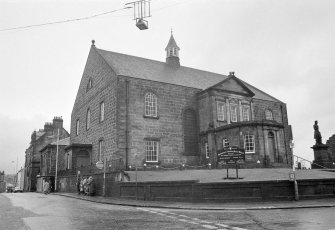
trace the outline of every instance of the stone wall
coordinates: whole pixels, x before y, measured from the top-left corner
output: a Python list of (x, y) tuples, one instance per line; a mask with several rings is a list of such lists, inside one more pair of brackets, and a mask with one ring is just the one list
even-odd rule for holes
[[(105, 61), (98, 53), (93, 45), (90, 51), (81, 81), (71, 116), (71, 143), (92, 144), (91, 164), (97, 162), (99, 157), (99, 141), (103, 139), (103, 148), (102, 152), (104, 157), (110, 158), (117, 153), (117, 112), (116, 108), (117, 100), (116, 96), (117, 90), (118, 80), (115, 74)], [(100, 122), (100, 105), (103, 101), (104, 105), (104, 120)], [(86, 119), (88, 108), (90, 111), (90, 125), (89, 129), (86, 129)], [(76, 122), (79, 118), (79, 134), (76, 136)], [(90, 79), (92, 82), (92, 88), (89, 88), (88, 86)]]
[[(194, 202), (208, 202), (247, 201), (288, 200), (294, 200), (294, 189), (293, 182), (287, 181), (277, 181), (262, 181), (242, 182), (220, 183), (199, 183), (196, 181), (183, 181), (143, 182), (137, 183), (132, 182), (122, 183), (116, 183), (112, 188), (112, 196), (116, 197), (136, 199), (151, 201), (171, 201)], [(313, 199), (335, 197), (335, 179), (312, 179), (310, 180), (299, 180), (298, 183), (299, 199)]]
[[(118, 127), (119, 147), (120, 152), (126, 152), (126, 106), (126, 84), (129, 84), (128, 94), (129, 98), (128, 121), (128, 162), (129, 165), (143, 165), (145, 158), (145, 139), (147, 138), (159, 140), (160, 143), (158, 159), (160, 164), (164, 165), (185, 163), (192, 164), (197, 164), (197, 158), (185, 154), (184, 143), (184, 131), (183, 114), (186, 109), (197, 111), (196, 93), (200, 90), (176, 85), (166, 84), (159, 82), (145, 80), (133, 78), (124, 78), (119, 81), (118, 93), (119, 103), (118, 110), (120, 123)], [(157, 96), (158, 112), (157, 118), (144, 117), (144, 97), (147, 92), (152, 92)], [(193, 155), (199, 156), (198, 151)], [(198, 132), (194, 134), (198, 139)]]

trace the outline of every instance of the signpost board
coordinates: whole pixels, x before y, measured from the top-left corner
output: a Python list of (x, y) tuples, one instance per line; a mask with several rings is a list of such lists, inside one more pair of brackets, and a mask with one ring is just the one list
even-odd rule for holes
[[(245, 150), (241, 148), (234, 146), (230, 146), (232, 147), (225, 147), (221, 150), (218, 150), (217, 155), (217, 157), (218, 163), (223, 162), (224, 162), (227, 164), (235, 164), (236, 168), (236, 177), (238, 180), (238, 171), (237, 162), (243, 160), (244, 162), (245, 158)], [(228, 175), (228, 166), (227, 169), (227, 179), (229, 178)]]

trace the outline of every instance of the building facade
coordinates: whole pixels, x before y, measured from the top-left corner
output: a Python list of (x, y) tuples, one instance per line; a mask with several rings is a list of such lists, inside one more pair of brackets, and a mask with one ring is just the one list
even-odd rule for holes
[(60, 117), (54, 117), (53, 121), (45, 123), (44, 128), (33, 132), (31, 136), (31, 141), (29, 146), (25, 152), (25, 161), (24, 184), (24, 191), (36, 191), (37, 176), (40, 175), (41, 169), (41, 155), (40, 150), (44, 148), (47, 145), (51, 143), (56, 141), (58, 137), (58, 130), (59, 132), (59, 138), (63, 139), (71, 135), (63, 128), (63, 119)]
[(161, 62), (99, 49), (92, 43), (71, 116), (71, 141), (68, 152), (72, 160), (71, 166), (75, 169), (77, 157), (88, 165), (101, 161), (122, 158), (124, 163), (124, 168), (131, 166), (152, 165), (171, 166), (180, 164), (199, 165), (211, 163), (214, 167), (218, 167), (217, 152), (225, 146), (237, 146), (245, 149), (246, 153), (245, 167), (255, 167), (260, 165), (266, 167), (285, 167), (291, 164), (292, 153), (289, 144), (292, 137), (287, 116), (286, 104), (254, 87), (238, 78), (231, 72), (228, 76), (181, 66), (179, 56), (180, 49), (172, 35), (166, 48), (166, 62)]
[[(50, 182), (52, 192), (54, 189), (54, 185), (56, 173), (56, 170), (58, 172), (62, 170), (66, 170), (67, 155), (65, 153), (65, 147), (69, 145), (70, 143), (70, 137), (66, 137), (68, 138), (61, 139), (59, 140), (46, 145), (40, 151), (41, 155), (40, 170), (40, 176), (37, 181), (37, 191), (38, 191), (42, 192), (43, 184), (43, 180), (46, 180)], [(57, 164), (57, 168), (56, 168), (56, 164)]]

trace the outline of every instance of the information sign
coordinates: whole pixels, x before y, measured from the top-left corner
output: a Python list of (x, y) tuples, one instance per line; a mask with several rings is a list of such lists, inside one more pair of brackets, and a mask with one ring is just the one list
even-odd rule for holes
[(218, 151), (217, 156), (218, 162), (222, 162), (223, 161), (227, 163), (228, 164), (236, 164), (237, 161), (241, 160), (245, 160), (245, 150), (235, 146), (231, 146), (233, 147), (225, 147), (221, 150)]

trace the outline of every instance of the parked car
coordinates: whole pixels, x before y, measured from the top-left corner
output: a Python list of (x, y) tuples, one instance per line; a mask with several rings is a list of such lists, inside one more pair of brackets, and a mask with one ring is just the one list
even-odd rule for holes
[(10, 184), (8, 185), (7, 185), (6, 189), (7, 193), (11, 193), (14, 192), (14, 187)]
[(23, 191), (24, 190), (20, 187), (15, 187), (14, 189), (14, 193), (18, 192), (22, 193)]

